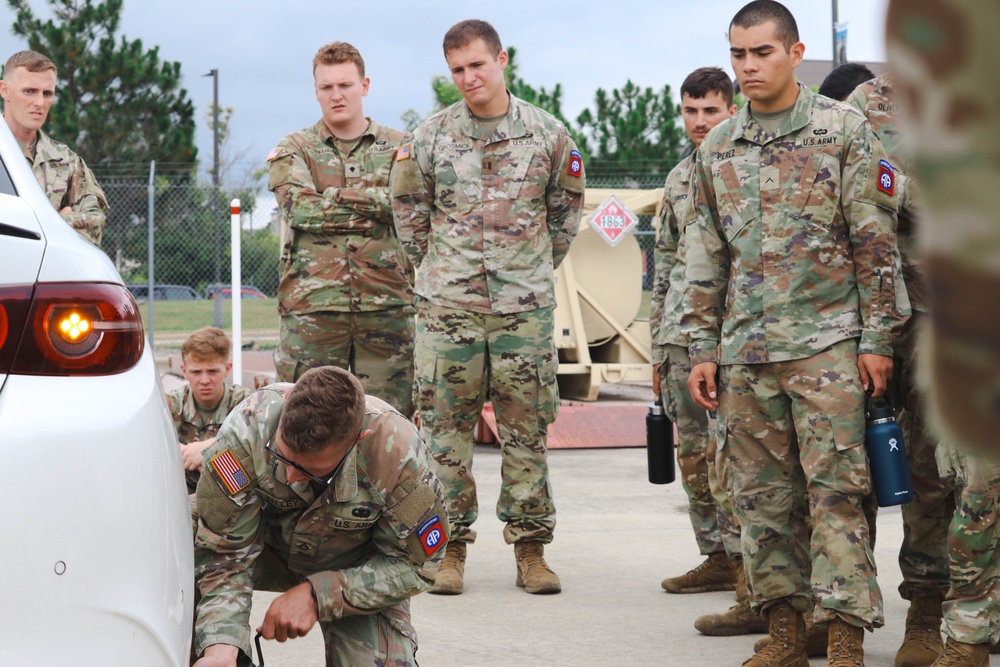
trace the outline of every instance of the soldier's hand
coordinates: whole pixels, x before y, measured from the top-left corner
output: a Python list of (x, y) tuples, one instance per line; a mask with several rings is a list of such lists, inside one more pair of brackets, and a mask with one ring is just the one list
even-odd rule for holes
[(307, 581), (292, 588), (275, 599), (271, 604), (266, 614), (262, 624), (258, 630), (266, 640), (275, 639), (279, 642), (305, 636), (318, 621), (318, 611), (316, 602), (313, 597), (311, 584)]
[(226, 644), (217, 644), (206, 647), (202, 657), (193, 664), (192, 667), (236, 667), (239, 653), (238, 647)]
[(702, 362), (692, 368), (688, 381), (688, 388), (695, 403), (709, 411), (715, 411), (718, 407), (719, 403), (717, 395), (717, 388), (715, 379), (718, 366), (715, 362)]
[(183, 466), (186, 471), (201, 471), (203, 461), (202, 452), (209, 446), (215, 442), (215, 437), (204, 441), (190, 443), (181, 445)]
[(874, 387), (873, 397), (880, 397), (884, 395), (889, 381), (893, 372), (893, 361), (891, 357), (873, 354), (858, 354), (858, 363), (863, 389), (867, 392), (870, 386)]
[(59, 210), (59, 214), (63, 216), (67, 215), (73, 212), (73, 211), (72, 207), (68, 206), (66, 206)]
[(660, 385), (660, 381), (659, 370), (660, 364), (653, 364), (652, 371), (653, 385), (653, 389), (654, 395), (658, 400), (661, 396)]

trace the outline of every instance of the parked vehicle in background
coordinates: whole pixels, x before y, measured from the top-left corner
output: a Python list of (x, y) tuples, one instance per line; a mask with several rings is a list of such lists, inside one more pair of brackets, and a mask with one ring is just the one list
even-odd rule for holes
[(178, 667), (188, 664), (193, 612), (193, 556), (190, 515), (177, 440), (151, 353), (146, 347), (137, 305), (107, 256), (78, 235), (51, 207), (5, 123), (0, 122), (0, 456), (8, 473), (0, 487), (2, 538), (0, 542), (0, 665), (64, 666), (131, 665)]
[[(190, 286), (165, 284), (167, 285), (154, 285), (154, 292), (153, 296), (155, 301), (201, 300), (204, 297)], [(148, 300), (149, 293), (148, 284), (141, 283), (139, 284), (130, 284), (126, 286), (133, 296), (138, 301), (143, 301)]]
[[(213, 299), (216, 292), (221, 292), (224, 299), (231, 299), (233, 294), (233, 289), (231, 285), (211, 285), (205, 289), (205, 298), (209, 299)], [(243, 285), (241, 288), (241, 298), (257, 298), (264, 299), (268, 297), (260, 290), (252, 285)]]

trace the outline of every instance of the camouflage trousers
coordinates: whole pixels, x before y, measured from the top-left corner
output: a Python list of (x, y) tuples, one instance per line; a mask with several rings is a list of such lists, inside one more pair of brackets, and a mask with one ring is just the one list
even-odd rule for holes
[(278, 382), (295, 382), (305, 371), (319, 366), (332, 365), (349, 370), (359, 378), (367, 394), (383, 399), (407, 417), (413, 416), (414, 307), (402, 306), (375, 311), (353, 312), (328, 311), (282, 316), (279, 323), (279, 344), (274, 356)]
[(716, 467), (715, 435), (706, 410), (695, 404), (687, 387), (687, 380), (691, 370), (687, 348), (676, 345), (666, 345), (666, 358), (659, 367), (661, 390), (665, 412), (677, 429), (677, 458), (683, 487), (689, 499), (689, 516), (700, 553), (706, 555), (724, 550), (731, 556), (739, 555), (740, 530), (733, 516), (731, 504), (719, 483)]
[(898, 422), (903, 432), (906, 451), (914, 494), (914, 500), (901, 506), (904, 528), (904, 536), (899, 555), (899, 563), (903, 578), (899, 591), (903, 599), (910, 599), (916, 590), (935, 590), (945, 593), (949, 585), (948, 544), (948, 530), (955, 508), (955, 486), (942, 480), (935, 459), (937, 440), (930, 432), (926, 421), (925, 396), (918, 386), (917, 367), (917, 340), (924, 325), (923, 318), (915, 311), (896, 344), (896, 365), (893, 382), (896, 386), (894, 400), (899, 416)]
[(944, 606), (945, 633), (957, 641), (973, 644), (994, 643), (1000, 640), (1000, 462), (941, 443), (939, 450), (942, 476), (956, 479), (959, 492), (958, 505), (951, 521), (948, 538), (951, 584)]
[(718, 430), (725, 435), (719, 455), (728, 458), (734, 511), (742, 529), (742, 551), (753, 608), (759, 609), (769, 602), (786, 599), (803, 614), (813, 608), (814, 620), (822, 623), (838, 616), (849, 623), (869, 628), (883, 625), (882, 601), (862, 501), (872, 490), (864, 439), (863, 393), (857, 362), (857, 340), (844, 340), (807, 359), (765, 364), (722, 366)]
[(418, 407), (438, 476), (445, 487), (452, 541), (473, 542), (476, 534), (471, 528), (478, 515), (476, 487), (472, 472), (474, 430), (487, 396), (492, 402), (499, 433), (502, 485), (496, 508), (498, 518), (505, 523), (504, 538), (508, 544), (527, 539), (550, 543), (556, 519), (547, 462), (547, 426), (556, 418), (558, 407), (557, 360), (553, 337), (553, 309), (549, 307), (516, 314), (493, 315), (443, 307), (421, 300), (418, 306), (416, 364)]
[[(329, 622), (320, 621), (325, 647), (326, 667), (352, 667), (366, 665), (377, 667), (415, 667), (416, 635), (410, 620), (409, 601), (405, 600), (373, 614), (353, 615)], [(283, 592), (304, 581), (304, 577), (289, 570), (285, 561), (275, 548), (265, 545), (255, 564), (253, 579), (254, 590)]]

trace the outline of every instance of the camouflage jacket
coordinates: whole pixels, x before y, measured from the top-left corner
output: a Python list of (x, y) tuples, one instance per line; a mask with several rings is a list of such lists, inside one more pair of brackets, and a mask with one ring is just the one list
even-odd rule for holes
[[(240, 385), (226, 386), (221, 401), (209, 418), (205, 419), (198, 410), (194, 400), (190, 385), (184, 385), (166, 394), (168, 403), (180, 444), (187, 444), (206, 440), (216, 436), (222, 424), (230, 412), (253, 392), (251, 390)], [(189, 490), (193, 491), (201, 474), (196, 471), (184, 471)]]
[(413, 269), (394, 232), (388, 185), (397, 147), (409, 140), (409, 134), (371, 122), (357, 145), (345, 156), (335, 144), (333, 136), (322, 120), (315, 125), (285, 137), (269, 155), (269, 189), (274, 192), (284, 224), (288, 227), (281, 252), (278, 309), (280, 315), (326, 311), (354, 312), (379, 310), (413, 303)]
[(509, 112), (492, 133), (482, 127), (462, 100), (424, 121), (414, 132), (413, 146), (400, 149), (392, 176), (393, 211), (399, 236), (417, 267), (416, 292), (436, 305), (485, 313), (510, 314), (554, 305), (554, 269), (564, 259), (579, 227), (585, 182), (582, 160), (564, 125), (547, 113), (511, 95)]
[(903, 274), (911, 306), (918, 311), (926, 311), (927, 301), (925, 282), (919, 260), (920, 254), (917, 227), (917, 204), (919, 200), (915, 182), (909, 177), (910, 165), (909, 155), (902, 143), (897, 124), (895, 100), (890, 75), (884, 74), (858, 86), (847, 101), (864, 114), (879, 138), (893, 166), (897, 171), (897, 186), (900, 196), (900, 207), (897, 232), (898, 243), (903, 263)]
[(654, 363), (662, 362), (666, 353), (664, 348), (668, 345), (680, 345), (686, 347), (687, 343), (680, 330), (685, 271), (684, 248), (684, 224), (691, 217), (693, 210), (690, 187), (694, 164), (693, 152), (676, 165), (668, 174), (664, 187), (664, 194), (659, 213), (659, 232), (654, 249), (655, 279), (651, 302), (650, 323), (652, 335)]
[(225, 421), (215, 444), (204, 452), (204, 471), (196, 493), (199, 520), (195, 540), (195, 576), (201, 599), (197, 607), (194, 643), (198, 656), (207, 646), (220, 643), (239, 646), (249, 655), (249, 622), (254, 564), (265, 544), (280, 555), (295, 578), (312, 583), (321, 621), (334, 621), (346, 615), (382, 611), (400, 632), (413, 638), (406, 602), (413, 595), (430, 587), (445, 550), (448, 523), (441, 485), (432, 471), (428, 452), (412, 424), (384, 402), (368, 395), (364, 427), (372, 432), (349, 452), (336, 481), (317, 498), (309, 482), (289, 483), (285, 466), (264, 449), (277, 425), (290, 383), (281, 383), (257, 391)]
[(96, 245), (100, 245), (108, 208), (106, 196), (84, 161), (64, 144), (53, 140), (39, 130), (34, 160), (30, 157), (30, 152), (24, 147), (24, 154), (42, 188), (57, 212), (68, 206), (72, 209), (70, 213), (62, 214), (63, 219), (84, 238)]
[(697, 211), (686, 229), (686, 284), (682, 329), (688, 337), (691, 364), (719, 360), (716, 349), (721, 340), (721, 364), (769, 363), (809, 357), (840, 340), (860, 337), (859, 352), (891, 356), (894, 336), (910, 311), (904, 287), (898, 279), (899, 259), (894, 230), (897, 201), (892, 167), (871, 127), (855, 109), (801, 88), (796, 103), (772, 138), (750, 116), (748, 106), (713, 129), (697, 152), (693, 189)]

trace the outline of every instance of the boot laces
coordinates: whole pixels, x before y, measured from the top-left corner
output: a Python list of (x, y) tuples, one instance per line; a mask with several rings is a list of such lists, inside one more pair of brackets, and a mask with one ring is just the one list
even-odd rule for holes
[(833, 622), (830, 627), (833, 631), (833, 638), (829, 645), (829, 652), (828, 656), (829, 664), (833, 665), (835, 659), (842, 659), (853, 660), (855, 652), (859, 651), (861, 647), (857, 644), (856, 639), (852, 633), (852, 627), (845, 623), (841, 622)]

